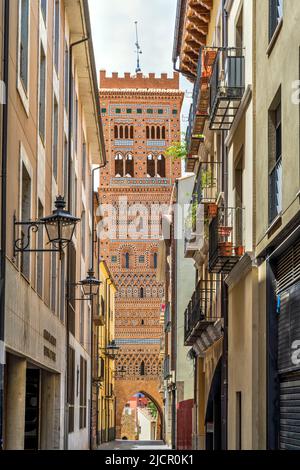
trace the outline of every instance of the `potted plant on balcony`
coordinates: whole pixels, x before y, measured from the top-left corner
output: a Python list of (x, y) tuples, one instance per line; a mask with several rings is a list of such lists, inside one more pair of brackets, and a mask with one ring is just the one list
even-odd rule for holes
[(241, 257), (244, 255), (244, 250), (245, 252), (244, 246), (240, 245), (235, 247), (235, 252), (236, 256)]
[(165, 154), (167, 157), (171, 157), (173, 161), (175, 161), (181, 159), (185, 160), (187, 157), (187, 143), (184, 141), (175, 141), (166, 149)]
[(228, 257), (232, 256), (233, 252), (233, 243), (231, 242), (225, 241), (227, 242), (219, 242), (219, 250), (220, 256)]
[[(215, 183), (213, 173), (211, 169), (206, 169), (208, 170), (203, 170), (201, 174), (201, 184), (202, 192), (209, 190), (211, 190), (215, 185)], [(208, 215), (211, 219), (216, 217), (218, 212), (218, 208), (217, 204), (213, 202), (209, 202), (207, 204)], [(207, 199), (213, 199), (211, 194), (207, 194)]]

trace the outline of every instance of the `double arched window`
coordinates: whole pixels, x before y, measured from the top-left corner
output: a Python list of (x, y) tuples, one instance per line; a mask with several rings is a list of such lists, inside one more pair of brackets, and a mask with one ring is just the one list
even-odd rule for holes
[(158, 177), (165, 178), (166, 174), (165, 162), (165, 158), (162, 154), (157, 156), (157, 157), (151, 154), (150, 153), (147, 157), (147, 177)]
[(152, 125), (152, 126), (147, 125), (146, 128), (146, 137), (147, 139), (158, 140), (164, 140), (166, 137), (166, 130), (165, 126)]
[(114, 128), (114, 138), (117, 139), (133, 139), (134, 137), (134, 129), (132, 125), (115, 125)]
[(117, 153), (115, 157), (115, 176), (118, 177), (133, 177), (134, 175), (134, 160), (133, 155), (129, 152), (125, 157), (122, 153)]

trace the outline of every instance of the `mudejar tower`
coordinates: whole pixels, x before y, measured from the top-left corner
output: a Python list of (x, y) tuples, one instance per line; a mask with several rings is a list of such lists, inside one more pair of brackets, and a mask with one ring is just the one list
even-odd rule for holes
[[(112, 204), (117, 208), (120, 198), (127, 205), (129, 212), (128, 220), (130, 223), (130, 207), (135, 204), (141, 204), (150, 211), (153, 204), (168, 204), (175, 179), (181, 176), (181, 162), (165, 156), (165, 150), (174, 141), (180, 141), (180, 113), (184, 94), (179, 89), (179, 76), (176, 72), (171, 79), (165, 73), (158, 77), (151, 73), (146, 77), (139, 73), (133, 76), (126, 72), (123, 78), (114, 73), (108, 78), (105, 71), (100, 71), (100, 100), (108, 163), (101, 173), (101, 182), (99, 192), (101, 205)], [(101, 240), (101, 256), (107, 263), (113, 275), (118, 290), (116, 300), (116, 340), (120, 350), (116, 362), (116, 379), (115, 384), (117, 437), (120, 438), (122, 411), (128, 399), (137, 392), (144, 392), (162, 409), (162, 400), (159, 390), (161, 382), (161, 372), (160, 339), (163, 333), (160, 318), (164, 294), (163, 285), (156, 281), (157, 254), (159, 239), (157, 228), (160, 216), (152, 217), (147, 227), (142, 216), (140, 220), (140, 236), (133, 238), (124, 231), (122, 216), (117, 219), (114, 237)]]

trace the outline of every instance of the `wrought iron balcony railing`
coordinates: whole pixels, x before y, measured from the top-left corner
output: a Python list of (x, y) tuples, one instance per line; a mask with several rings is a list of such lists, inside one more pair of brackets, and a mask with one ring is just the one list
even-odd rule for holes
[(244, 226), (243, 222), (244, 210), (243, 208), (218, 208), (218, 213), (216, 217), (211, 220), (209, 228), (209, 271), (212, 273), (217, 273), (228, 274), (243, 255), (245, 250), (244, 243)]
[(216, 48), (201, 47), (198, 60), (197, 73), (193, 91), (192, 103), (190, 109), (189, 118), (189, 122), (186, 135), (188, 157), (186, 163), (186, 171), (193, 171), (194, 167), (194, 159), (197, 157), (200, 143), (204, 140), (202, 136), (205, 122), (208, 117), (209, 97), (209, 83), (212, 72), (212, 68), (217, 52)]
[(195, 342), (209, 326), (213, 326), (218, 319), (216, 316), (216, 307), (215, 303), (216, 295), (216, 282), (211, 280), (201, 280), (198, 284), (185, 312), (185, 346), (192, 346)]
[(269, 175), (269, 223), (271, 224), (277, 216), (281, 213), (282, 209), (282, 156), (277, 161), (274, 167)]
[(243, 96), (245, 88), (245, 60), (242, 49), (238, 48), (228, 48), (219, 50), (215, 61), (210, 82), (210, 130), (230, 130), (240, 105), (241, 100)]

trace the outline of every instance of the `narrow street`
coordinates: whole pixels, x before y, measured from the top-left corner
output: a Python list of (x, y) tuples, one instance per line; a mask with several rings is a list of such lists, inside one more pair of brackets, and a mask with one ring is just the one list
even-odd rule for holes
[(165, 445), (163, 441), (138, 441), (120, 440), (116, 440), (100, 445), (97, 450), (157, 450), (170, 449), (169, 446)]

